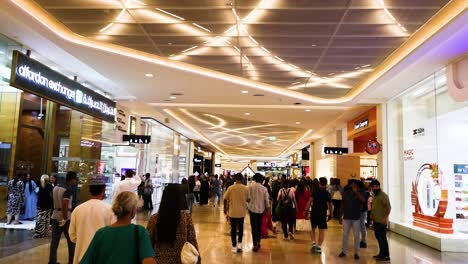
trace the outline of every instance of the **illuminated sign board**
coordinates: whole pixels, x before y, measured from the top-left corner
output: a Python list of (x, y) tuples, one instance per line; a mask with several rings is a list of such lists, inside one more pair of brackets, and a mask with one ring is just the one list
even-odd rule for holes
[(363, 128), (368, 127), (369, 123), (369, 122), (368, 118), (365, 119), (355, 123), (354, 125), (354, 129), (357, 130)]
[(221, 164), (215, 164), (215, 167), (220, 168), (221, 166)]
[(325, 154), (336, 155), (340, 155), (347, 154), (348, 152), (348, 148), (334, 147), (324, 147), (324, 152)]
[(122, 141), (126, 142), (127, 140), (129, 143), (138, 144), (149, 144), (151, 141), (151, 136), (141, 135), (124, 135), (123, 134)]
[(63, 105), (97, 118), (113, 123), (115, 121), (116, 109), (116, 103), (113, 101), (91, 90), (61, 74), (17, 51), (13, 51), (11, 71), (10, 85), (17, 88)]

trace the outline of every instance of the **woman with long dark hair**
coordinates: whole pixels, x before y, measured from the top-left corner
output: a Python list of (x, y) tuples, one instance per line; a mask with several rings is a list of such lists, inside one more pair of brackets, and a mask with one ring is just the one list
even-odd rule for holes
[[(303, 180), (299, 181), (297, 186), (296, 193), (295, 193), (298, 206), (297, 208), (296, 215), (296, 220), (301, 220), (301, 222), (304, 222), (305, 216), (305, 212), (306, 206), (310, 197), (310, 193)], [(302, 223), (301, 227), (305, 227), (304, 223)], [(296, 229), (300, 229), (297, 226), (296, 227)]]
[(201, 179), (200, 198), (200, 205), (204, 205), (208, 204), (209, 196), (210, 184), (206, 176), (203, 176)]
[(34, 231), (34, 238), (40, 238), (48, 236), (50, 229), (50, 220), (52, 211), (53, 203), (52, 193), (53, 187), (49, 181), (50, 179), (48, 175), (45, 174), (41, 176), (39, 190), (38, 195), (37, 208), (36, 225)]
[(24, 184), (22, 180), (23, 174), (21, 173), (17, 173), (14, 178), (8, 182), (8, 191), (7, 214), (7, 225), (11, 224), (13, 216), (15, 219), (15, 225), (20, 224), (19, 219), (20, 212), (21, 210), (21, 206), (23, 202), (24, 190)]
[(37, 186), (34, 180), (31, 179), (31, 176), (28, 172), (24, 180), (24, 194), (25, 200), (24, 204), (25, 208), (24, 212), (25, 213), (20, 216), (20, 219), (25, 220), (31, 220), (35, 218), (36, 217), (37, 203), (37, 195), (36, 191)]
[[(194, 226), (190, 214), (187, 210), (183, 188), (180, 184), (170, 184), (164, 189), (158, 213), (153, 215), (149, 220), (147, 227), (152, 245), (156, 255), (156, 260), (158, 264), (181, 264), (181, 252), (185, 242), (190, 242), (198, 251), (198, 246)], [(200, 257), (197, 263), (201, 263)]]

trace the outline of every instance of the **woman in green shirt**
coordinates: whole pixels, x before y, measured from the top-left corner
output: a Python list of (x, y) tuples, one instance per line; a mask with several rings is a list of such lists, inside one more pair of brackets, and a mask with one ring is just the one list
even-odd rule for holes
[(92, 241), (80, 263), (81, 264), (89, 264), (93, 263), (100, 264), (127, 264), (131, 263), (156, 264), (154, 251), (152, 247), (148, 233), (144, 227), (137, 225), (131, 224), (131, 221), (134, 217), (137, 211), (138, 197), (133, 192), (122, 192), (117, 197), (112, 205), (112, 209), (117, 218), (116, 222), (110, 226), (99, 229), (94, 236)]

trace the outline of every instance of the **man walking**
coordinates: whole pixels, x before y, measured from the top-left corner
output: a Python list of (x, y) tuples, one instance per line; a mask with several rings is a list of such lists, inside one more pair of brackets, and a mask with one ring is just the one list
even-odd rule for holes
[(353, 229), (354, 241), (354, 259), (359, 259), (360, 237), (360, 223), (361, 211), (363, 204), (365, 200), (361, 193), (355, 180), (350, 180), (347, 186), (343, 195), (342, 206), (342, 210), (343, 220), (340, 219), (340, 221), (343, 225), (343, 232), (342, 251), (339, 255), (340, 258), (345, 257), (348, 247), (348, 241), (350, 229)]
[[(328, 228), (327, 223), (331, 218), (333, 210), (331, 195), (326, 189), (327, 185), (327, 180), (324, 176), (319, 179), (319, 188), (312, 192), (311, 196), (305, 208), (304, 214), (306, 214), (306, 218), (310, 207), (312, 207), (311, 214), (311, 228), (312, 226), (311, 235), (312, 245), (311, 249), (310, 249), (312, 253), (321, 253), (321, 247), (324, 240), (325, 234), (325, 230)], [(316, 240), (315, 231), (318, 226), (319, 231), (319, 235), (318, 246)], [(329, 214), (327, 217), (327, 210)]]
[(363, 196), (365, 200), (362, 207), (361, 211), (360, 224), (360, 231), (361, 237), (360, 244), (360, 248), (367, 248), (367, 229), (366, 225), (368, 210), (368, 202), (370, 195), (370, 194), (363, 181), (358, 181), (358, 186), (362, 196)]
[(126, 170), (125, 173), (125, 179), (119, 182), (119, 183), (115, 189), (113, 195), (113, 201), (121, 192), (130, 191), (128, 192), (133, 192), (138, 195), (138, 191), (137, 193), (138, 188), (142, 181), (140, 177), (138, 176), (134, 177), (135, 173), (133, 170)]
[(255, 182), (248, 187), (250, 200), (248, 207), (250, 215), (251, 228), (252, 232), (253, 247), (253, 251), (256, 252), (260, 249), (261, 232), (262, 222), (263, 213), (268, 212), (270, 207), (269, 195), (267, 188), (262, 185), (263, 179), (264, 179), (263, 175), (257, 173), (252, 177)]
[(380, 190), (380, 182), (377, 180), (372, 180), (371, 185), (372, 191), (374, 195), (372, 203), (371, 212), (371, 218), (374, 223), (374, 233), (379, 245), (379, 254), (373, 257), (378, 261), (389, 261), (390, 259), (389, 249), (387, 237), (387, 231), (388, 217), (391, 211), (391, 207), (389, 199), (387, 194)]
[(222, 189), (222, 183), (220, 179), (219, 181), (219, 176), (216, 174), (214, 177), (213, 184), (212, 182), (213, 192), (213, 207), (216, 207), (216, 205), (220, 205)]
[(114, 216), (110, 205), (102, 201), (105, 197), (106, 177), (99, 175), (88, 177), (88, 182), (89, 190), (92, 196), (91, 199), (75, 208), (71, 216), (69, 232), (70, 238), (76, 244), (74, 260), (74, 264), (78, 264), (85, 253), (89, 245), (97, 230), (101, 228), (113, 224)]
[(231, 232), (232, 252), (236, 253), (242, 251), (243, 228), (244, 223), (244, 219), (247, 212), (247, 205), (249, 201), (249, 191), (247, 187), (243, 184), (243, 178), (242, 174), (238, 173), (235, 176), (235, 184), (229, 187), (226, 192), (224, 196), (224, 212), (230, 220), (231, 228)]
[(69, 258), (68, 262), (69, 264), (73, 263), (75, 248), (75, 244), (71, 240), (69, 234), (70, 217), (72, 209), (73, 200), (77, 198), (72, 196), (72, 187), (77, 184), (77, 176), (76, 172), (70, 171), (66, 173), (66, 185), (60, 184), (53, 189), (53, 202), (54, 208), (51, 219), (52, 233), (49, 260), (49, 264), (57, 264), (57, 251), (62, 233), (63, 233), (67, 241)]

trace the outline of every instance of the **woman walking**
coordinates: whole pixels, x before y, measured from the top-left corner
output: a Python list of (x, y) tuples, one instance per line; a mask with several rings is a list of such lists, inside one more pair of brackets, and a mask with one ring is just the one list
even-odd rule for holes
[(146, 173), (145, 176), (144, 186), (143, 191), (143, 201), (144, 201), (143, 205), (143, 209), (148, 210), (153, 210), (153, 205), (152, 198), (154, 187), (153, 189), (153, 184), (151, 178), (150, 173)]
[(31, 176), (28, 172), (24, 181), (24, 190), (25, 204), (24, 202), (25, 208), (24, 213), (20, 217), (21, 220), (32, 220), (36, 217), (37, 203), (37, 195), (36, 191), (37, 186), (35, 182), (31, 178)]
[(141, 225), (135, 225), (131, 223), (137, 212), (137, 207), (139, 200), (137, 193), (125, 191), (118, 194), (114, 200), (112, 210), (117, 218), (116, 222), (109, 226), (104, 227), (98, 230), (94, 236), (85, 254), (79, 264), (90, 264), (92, 263), (107, 264), (141, 263), (144, 264), (156, 264), (148, 233)]
[[(158, 213), (153, 215), (149, 220), (147, 227), (150, 237), (151, 243), (156, 254), (156, 260), (158, 264), (181, 264), (181, 253), (185, 243), (188, 242), (194, 246), (198, 250), (198, 246), (194, 227), (190, 213), (186, 211), (184, 191), (177, 184), (171, 184), (164, 189)], [(200, 256), (197, 263), (201, 262)]]
[[(297, 201), (297, 205), (296, 220), (300, 220), (303, 224), (300, 226), (304, 227), (305, 213), (305, 209), (307, 205), (307, 203), (310, 197), (309, 189), (305, 186), (305, 182), (301, 180), (298, 184), (298, 186), (295, 194), (296, 196)], [(298, 229), (300, 228), (295, 227)]]
[(39, 190), (38, 195), (37, 208), (36, 225), (34, 231), (34, 238), (40, 238), (48, 236), (50, 229), (50, 220), (52, 211), (53, 203), (52, 194), (53, 186), (49, 182), (49, 176), (45, 174), (41, 176)]
[(201, 180), (200, 197), (200, 205), (203, 205), (208, 204), (209, 196), (210, 185), (208, 179), (205, 177), (207, 176), (203, 176)]
[(278, 213), (281, 220), (282, 227), (284, 238), (284, 240), (294, 240), (294, 223), (297, 206), (297, 202), (296, 200), (294, 191), (290, 188), (290, 184), (293, 185), (289, 181), (285, 181), (278, 195), (278, 206), (280, 209)]
[(20, 172), (14, 178), (8, 182), (8, 188), (7, 186), (8, 191), (7, 214), (7, 225), (11, 224), (13, 216), (15, 219), (15, 225), (21, 224), (19, 221), (19, 217), (21, 208), (24, 198), (24, 184), (21, 180), (23, 176)]

